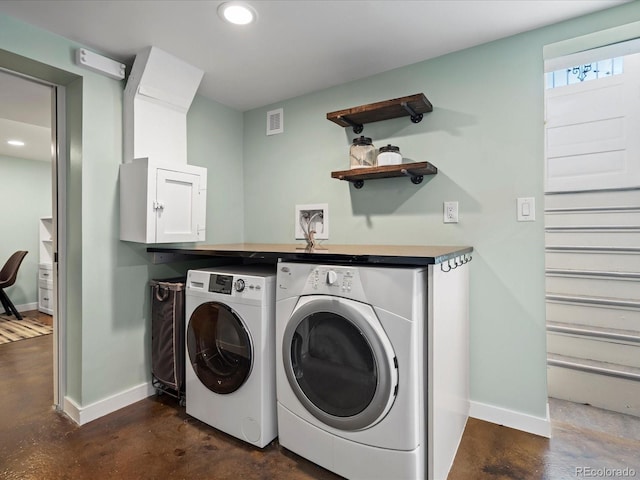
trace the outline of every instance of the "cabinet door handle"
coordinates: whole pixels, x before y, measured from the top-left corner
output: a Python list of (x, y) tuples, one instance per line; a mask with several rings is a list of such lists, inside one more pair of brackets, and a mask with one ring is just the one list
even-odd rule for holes
[(153, 209), (156, 210), (163, 210), (164, 208), (164, 203), (156, 200), (156, 201), (153, 202)]

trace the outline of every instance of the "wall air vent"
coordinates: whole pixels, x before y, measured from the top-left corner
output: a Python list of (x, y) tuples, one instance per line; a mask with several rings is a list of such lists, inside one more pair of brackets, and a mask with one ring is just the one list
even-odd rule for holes
[(267, 120), (266, 135), (271, 135), (283, 133), (284, 129), (283, 124), (283, 108), (273, 110), (267, 112)]

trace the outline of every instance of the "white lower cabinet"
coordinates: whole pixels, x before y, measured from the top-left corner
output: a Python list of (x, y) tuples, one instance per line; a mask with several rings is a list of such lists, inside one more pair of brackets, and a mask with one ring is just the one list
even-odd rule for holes
[(53, 272), (51, 264), (39, 264), (38, 277), (38, 311), (51, 315), (52, 315), (54, 310), (53, 279)]
[(120, 166), (120, 239), (140, 243), (159, 243), (205, 241), (206, 197), (207, 173), (206, 168), (183, 164), (171, 164), (155, 162), (144, 157)]

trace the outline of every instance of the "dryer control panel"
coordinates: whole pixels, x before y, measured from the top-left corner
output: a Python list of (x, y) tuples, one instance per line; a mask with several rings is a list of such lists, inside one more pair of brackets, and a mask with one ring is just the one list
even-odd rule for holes
[(356, 267), (336, 265), (315, 265), (281, 262), (277, 273), (278, 285), (278, 297), (284, 298), (291, 292), (304, 295), (315, 294), (324, 294), (341, 296), (364, 301), (365, 297), (360, 277), (360, 268)]
[(344, 267), (321, 266), (314, 269), (309, 278), (309, 282), (315, 291), (324, 286), (329, 288), (333, 287), (339, 289), (343, 292), (350, 292), (351, 290), (356, 273), (355, 269)]

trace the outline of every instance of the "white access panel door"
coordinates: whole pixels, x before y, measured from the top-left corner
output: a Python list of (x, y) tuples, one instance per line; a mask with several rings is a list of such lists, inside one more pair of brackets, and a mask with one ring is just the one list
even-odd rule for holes
[(155, 205), (156, 219), (156, 243), (192, 241), (198, 237), (199, 226), (198, 222), (199, 196), (199, 176), (192, 174), (161, 169), (157, 169), (157, 188)]
[(624, 56), (624, 73), (599, 79), (546, 90), (546, 183), (545, 192), (559, 192), (618, 189), (640, 186), (640, 78), (640, 54)]

